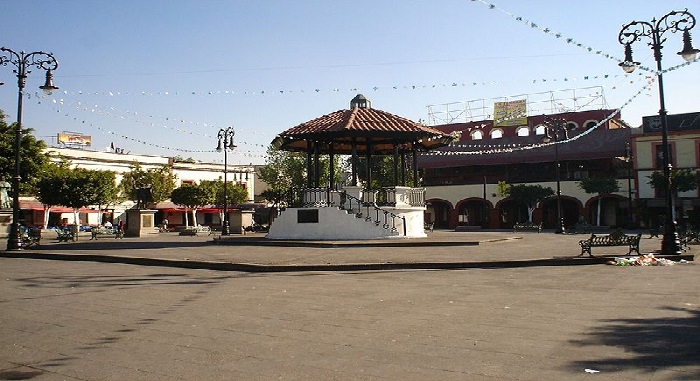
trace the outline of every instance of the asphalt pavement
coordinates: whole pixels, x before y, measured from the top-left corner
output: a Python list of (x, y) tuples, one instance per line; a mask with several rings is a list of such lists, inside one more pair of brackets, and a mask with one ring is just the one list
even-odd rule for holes
[[(183, 237), (169, 233), (140, 238), (85, 240), (60, 244), (46, 240), (39, 248), (23, 251), (24, 258), (0, 257), (0, 380), (423, 380), (540, 380), (700, 380), (700, 269), (694, 261), (661, 267), (624, 267), (603, 265), (598, 259), (579, 258), (578, 240), (584, 236), (502, 232), (438, 232), (423, 241), (357, 244), (352, 242), (256, 242), (260, 236), (237, 236), (215, 245), (212, 237)], [(593, 248), (593, 254), (605, 257), (627, 254), (625, 247)], [(656, 251), (661, 242), (656, 238), (642, 240), (642, 252)], [(694, 257), (697, 247), (691, 244), (687, 256)], [(249, 265), (237, 271), (225, 266)]]

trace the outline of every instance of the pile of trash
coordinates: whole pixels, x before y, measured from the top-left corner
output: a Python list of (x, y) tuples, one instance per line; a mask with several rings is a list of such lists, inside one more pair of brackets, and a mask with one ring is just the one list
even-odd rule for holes
[[(669, 266), (678, 263), (665, 258), (657, 258), (652, 254), (647, 254), (640, 256), (636, 257), (620, 258), (616, 258), (612, 261), (608, 261), (607, 264), (617, 266)], [(682, 263), (687, 262), (684, 260), (679, 261)]]

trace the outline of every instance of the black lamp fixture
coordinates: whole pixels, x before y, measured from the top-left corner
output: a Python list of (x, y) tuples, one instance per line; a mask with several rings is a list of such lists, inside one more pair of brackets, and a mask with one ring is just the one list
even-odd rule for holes
[(10, 64), (16, 68), (13, 70), (18, 80), (18, 96), (17, 119), (15, 127), (15, 162), (14, 175), (12, 183), (13, 202), (12, 205), (13, 217), (7, 244), (7, 250), (22, 250), (22, 245), (20, 219), (20, 207), (19, 202), (21, 174), (20, 165), (21, 157), (20, 153), (21, 149), (22, 127), (23, 99), (24, 91), (26, 80), (32, 66), (46, 71), (46, 80), (44, 85), (39, 87), (48, 95), (59, 88), (53, 85), (52, 71), (58, 68), (58, 62), (52, 54), (40, 51), (30, 53), (20, 52), (16, 52), (3, 46), (0, 50), (0, 66), (6, 66)]
[(667, 40), (662, 36), (667, 32), (683, 32), (683, 50), (677, 53), (688, 63), (695, 60), (700, 50), (693, 48), (690, 31), (696, 24), (695, 17), (686, 10), (680, 11), (673, 11), (665, 15), (658, 20), (654, 19), (650, 22), (642, 21), (634, 21), (624, 25), (618, 36), (619, 42), (625, 46), (625, 60), (619, 64), (626, 73), (632, 73), (639, 63), (633, 60), (631, 46), (634, 42), (641, 41), (643, 36), (652, 40), (648, 45), (652, 48), (657, 66), (656, 74), (658, 81), (660, 107), (659, 114), (661, 122), (663, 161), (665, 203), (664, 235), (662, 241), (661, 253), (667, 255), (672, 254), (681, 255), (680, 243), (676, 228), (676, 223), (673, 218), (673, 200), (670, 184), (671, 180), (672, 164), (668, 140), (668, 132), (667, 111), (665, 106), (663, 80), (662, 59), (662, 53), (663, 43)]
[(216, 151), (219, 152), (224, 152), (224, 203), (223, 210), (224, 214), (222, 222), (222, 235), (230, 235), (228, 208), (227, 172), (228, 172), (227, 164), (227, 151), (235, 149), (234, 138), (235, 132), (232, 126), (225, 129), (220, 129), (217, 136), (218, 140)]

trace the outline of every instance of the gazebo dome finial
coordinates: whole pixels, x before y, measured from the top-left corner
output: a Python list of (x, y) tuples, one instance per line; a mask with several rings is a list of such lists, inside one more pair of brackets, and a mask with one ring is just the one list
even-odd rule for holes
[(351, 109), (356, 108), (362, 108), (364, 109), (371, 108), (371, 103), (364, 95), (360, 94), (358, 94), (352, 99), (350, 103), (350, 107)]

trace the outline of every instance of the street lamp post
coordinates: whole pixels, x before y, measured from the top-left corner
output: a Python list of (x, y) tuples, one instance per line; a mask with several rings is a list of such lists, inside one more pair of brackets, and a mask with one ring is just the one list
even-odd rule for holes
[(230, 235), (229, 223), (228, 206), (227, 174), (228, 170), (227, 165), (227, 151), (235, 149), (234, 140), (233, 140), (235, 133), (233, 127), (228, 127), (225, 129), (220, 129), (218, 133), (218, 144), (216, 150), (220, 153), (223, 149), (224, 155), (224, 208), (223, 206), (224, 214), (222, 225), (222, 235)]
[(618, 37), (619, 42), (625, 47), (625, 60), (618, 65), (627, 73), (631, 73), (639, 63), (634, 61), (632, 57), (632, 43), (640, 41), (644, 36), (652, 40), (648, 45), (652, 48), (657, 66), (657, 73), (660, 107), (659, 114), (661, 121), (663, 162), (665, 202), (666, 212), (661, 250), (661, 254), (681, 254), (680, 242), (673, 216), (673, 198), (671, 192), (671, 179), (672, 163), (668, 140), (668, 134), (667, 111), (665, 107), (662, 66), (661, 62), (663, 43), (667, 40), (661, 37), (667, 32), (683, 32), (683, 50), (677, 53), (689, 62), (694, 60), (700, 50), (692, 48), (691, 37), (689, 32), (695, 25), (695, 17), (686, 10), (682, 11), (673, 11), (665, 15), (658, 20), (654, 19), (650, 22), (642, 21), (634, 21), (623, 26)]
[(17, 119), (15, 127), (15, 162), (14, 175), (12, 183), (13, 202), (12, 206), (13, 216), (12, 222), (7, 244), (7, 250), (22, 250), (22, 243), (20, 227), (20, 207), (19, 203), (21, 174), (20, 165), (21, 156), (20, 153), (21, 148), (22, 126), (23, 98), (27, 75), (31, 72), (30, 68), (35, 67), (46, 71), (45, 80), (45, 84), (39, 87), (46, 93), (50, 94), (59, 87), (53, 86), (53, 80), (52, 71), (58, 68), (58, 62), (52, 54), (41, 51), (29, 53), (22, 52), (18, 53), (8, 48), (2, 47), (0, 50), (0, 65), (3, 66), (10, 64), (16, 68), (12, 71), (16, 74), (18, 81), (18, 96)]
[(545, 142), (549, 142), (553, 140), (555, 153), (556, 190), (557, 212), (557, 225), (555, 229), (555, 234), (561, 234), (565, 233), (565, 228), (563, 218), (561, 211), (561, 197), (560, 174), (560, 165), (558, 148), (559, 144), (558, 143), (560, 134), (563, 134), (565, 138), (568, 138), (568, 131), (566, 127), (566, 121), (563, 119), (547, 119), (545, 122)]
[(633, 213), (633, 200), (632, 177), (632, 172), (633, 160), (631, 144), (628, 142), (626, 142), (625, 148), (627, 164), (627, 171), (628, 193), (628, 228), (634, 228)]

